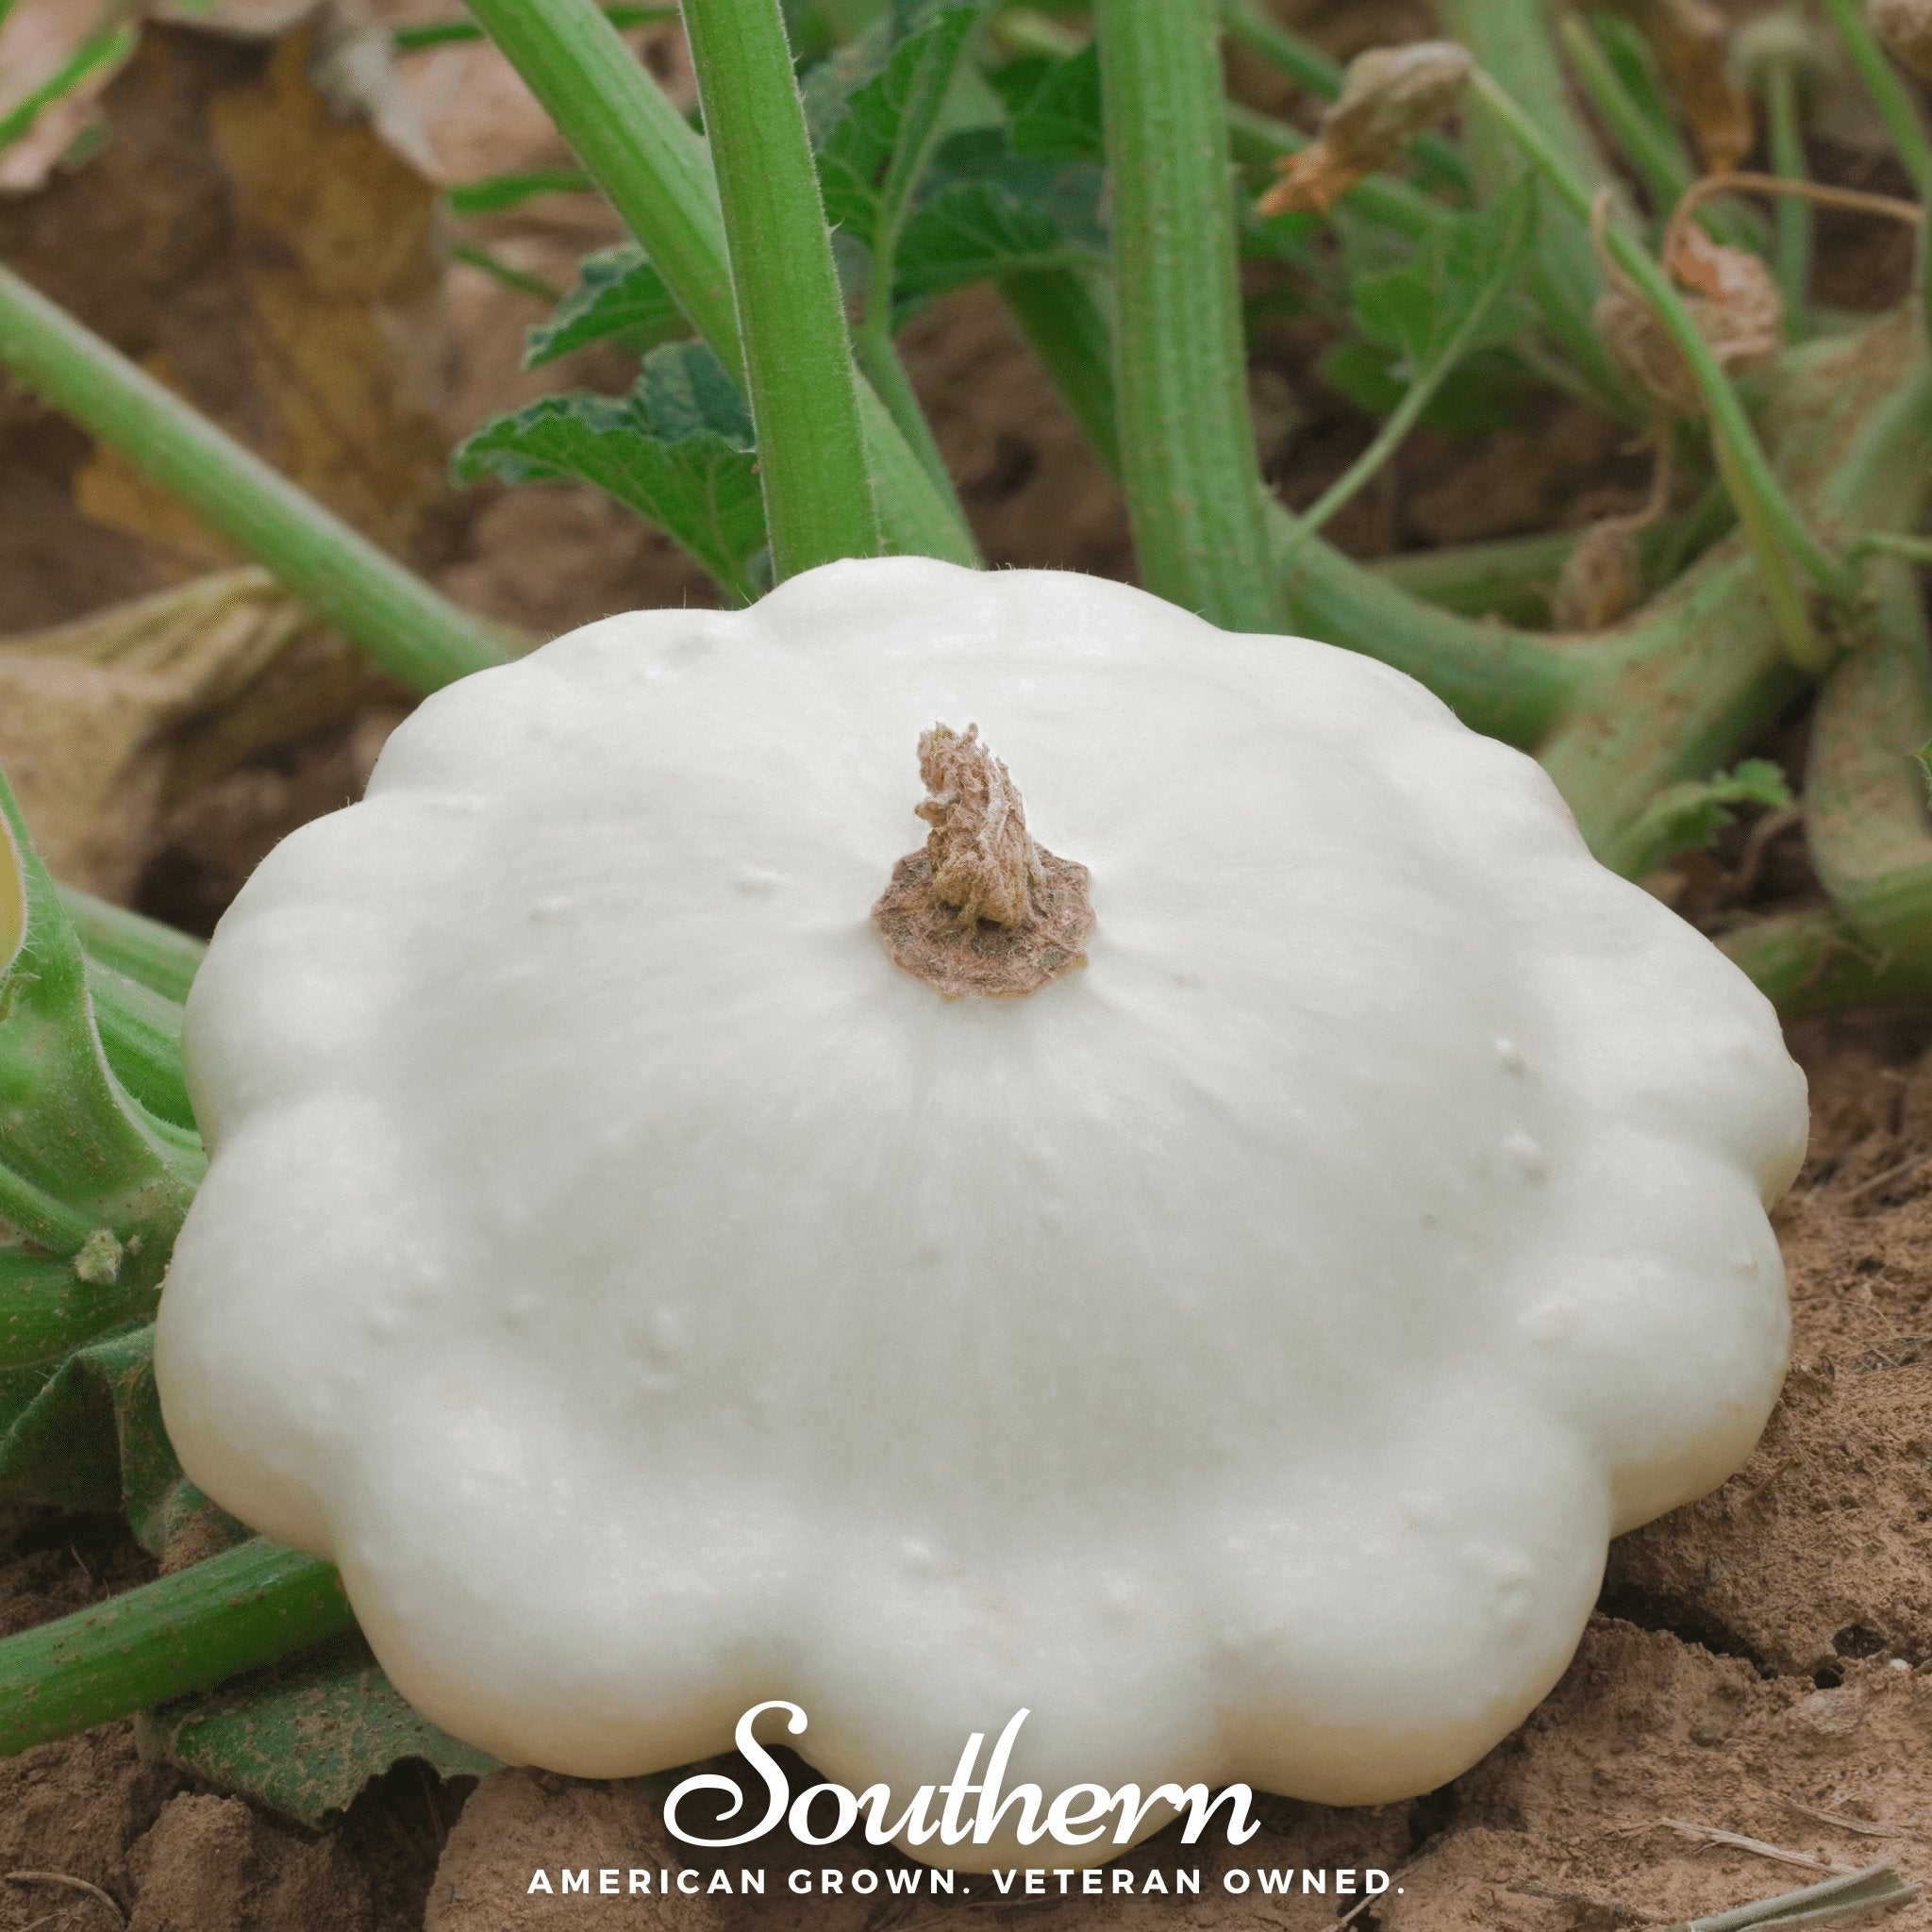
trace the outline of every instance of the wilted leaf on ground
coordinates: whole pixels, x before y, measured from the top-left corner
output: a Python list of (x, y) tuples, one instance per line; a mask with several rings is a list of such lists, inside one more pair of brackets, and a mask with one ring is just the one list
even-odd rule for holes
[(748, 603), (758, 592), (754, 560), (766, 540), (750, 418), (732, 380), (709, 350), (694, 343), (672, 343), (647, 356), (636, 391), (624, 400), (586, 393), (554, 396), (485, 425), (458, 454), (458, 474), (466, 479), (491, 473), (512, 483), (570, 477), (591, 482), (648, 518), (681, 545), (734, 595)]
[(397, 153), (425, 170), (434, 170), (435, 154), (413, 107), (397, 81), (388, 36), (355, 0), (17, 0), (0, 10), (0, 192), (25, 192), (39, 189), (61, 161), (75, 154), (99, 123), (102, 92), (137, 48), (143, 21), (172, 24), (243, 40), (273, 40), (306, 25), (314, 28), (315, 82), (340, 112), (368, 121)]
[[(0, 258), (377, 541), (406, 554), (443, 482), (441, 260), (436, 192), (362, 125), (341, 119), (308, 81), (309, 37), (302, 32), (270, 48), (152, 25), (106, 99), (115, 135), (82, 171), (58, 176), (38, 194), (0, 201)], [(125, 458), (99, 450), (20, 396), (0, 408), (0, 626), (27, 626), (238, 558), (225, 541), (142, 479)], [(53, 490), (79, 505), (80, 517), (61, 519)]]
[[(181, 1471), (162, 1426), (152, 1368), (153, 1325), (150, 1321), (102, 1337), (57, 1362), (0, 1371), (0, 1502), (125, 1515), (139, 1541), (158, 1557), (191, 1518), (217, 1513)], [(217, 1548), (247, 1533), (228, 1518)]]
[(169, 792), (173, 761), (190, 727), (218, 715), (262, 678), (279, 658), (327, 634), (262, 572), (251, 568), (212, 576), (49, 631), (0, 641), (0, 756), (49, 870), (66, 882), (111, 898), (126, 894), (147, 855), (155, 815)]
[(143, 1742), (170, 1761), (226, 1790), (239, 1792), (310, 1827), (319, 1827), (347, 1808), (367, 1784), (404, 1758), (422, 1759), (441, 1776), (483, 1776), (498, 1769), (497, 1760), (452, 1738), (412, 1709), (397, 1693), (358, 1634), (202, 1694), (161, 1707), (142, 1720)]

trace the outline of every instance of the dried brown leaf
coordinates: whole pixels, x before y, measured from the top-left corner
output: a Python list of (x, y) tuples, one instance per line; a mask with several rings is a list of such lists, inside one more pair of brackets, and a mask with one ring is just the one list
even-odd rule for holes
[(1737, 168), (1755, 143), (1752, 98), (1731, 71), (1726, 18), (1707, 0), (1620, 0), (1618, 10), (1634, 20), (1652, 46), (1667, 86), (1690, 125), (1700, 160), (1707, 173), (1725, 173)]
[(1257, 211), (1265, 216), (1297, 211), (1324, 212), (1360, 180), (1396, 160), (1411, 142), (1447, 113), (1460, 98), (1474, 62), (1466, 49), (1451, 42), (1424, 42), (1391, 48), (1370, 49), (1350, 62), (1342, 92), (1324, 113), (1319, 136), (1308, 146), (1277, 164), (1281, 178), (1257, 202)]
[(1932, 0), (1868, 0), (1867, 18), (1874, 32), (1898, 61), (1922, 78), (1932, 79)]
[(157, 810), (170, 789), (171, 760), (185, 730), (220, 711), (264, 676), (280, 658), (319, 627), (261, 571), (228, 572), (54, 630), (0, 641), (0, 768), (7, 770), (42, 856), (58, 877), (109, 897), (130, 890), (147, 853)]
[[(312, 38), (308, 29), (260, 50), (154, 26), (107, 103), (117, 132), (95, 164), (0, 212), (0, 254), (366, 535), (407, 555), (428, 506), (441, 496), (446, 439), (441, 417), (447, 382), (440, 213), (436, 191), (361, 123), (341, 119), (311, 80)], [(112, 453), (93, 451), (71, 473), (74, 500), (92, 529), (113, 532), (142, 561), (147, 582), (170, 582), (238, 560), (231, 547)], [(11, 514), (12, 478), (0, 465), (0, 526)], [(51, 529), (35, 540), (43, 555), (61, 541)]]

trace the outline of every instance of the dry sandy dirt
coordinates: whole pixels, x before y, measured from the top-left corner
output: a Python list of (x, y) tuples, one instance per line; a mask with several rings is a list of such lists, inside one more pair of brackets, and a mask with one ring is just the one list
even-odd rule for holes
[[(1201, 1899), (1001, 1901), (985, 1880), (951, 1902), (854, 1892), (851, 1873), (899, 1861), (858, 1847), (769, 1849), (772, 1895), (652, 1901), (525, 1898), (536, 1866), (676, 1867), (651, 1781), (604, 1787), (519, 1772), (448, 1784), (408, 1763), (366, 1792), (337, 1829), (317, 1836), (137, 1756), (130, 1724), (0, 1762), (0, 1932), (517, 1932), (526, 1924), (823, 1927), (831, 1932), (1051, 1918), (1066, 1928), (1119, 1920), (1316, 1932), (1338, 1918), (1336, 1898), (1229, 1896), (1222, 1867), (1389, 1868), (1399, 1889), (1352, 1921), (1371, 1932), (1589, 1932), (1673, 1924), (1882, 1859), (1932, 1881), (1932, 1013), (1806, 1024), (1792, 1041), (1814, 1084), (1811, 1159), (1778, 1216), (1795, 1308), (1794, 1362), (1783, 1403), (1753, 1460), (1716, 1494), (1616, 1544), (1599, 1611), (1563, 1684), (1522, 1729), (1456, 1784), (1407, 1805), (1349, 1813), (1266, 1799), (1259, 1840), (1205, 1858)], [(108, 98), (112, 137), (96, 165), (0, 211), (0, 252), (282, 458), (373, 532), (416, 555), (453, 593), (508, 622), (550, 632), (614, 608), (703, 598), (703, 585), (660, 539), (584, 490), (447, 491), (440, 452), (486, 415), (537, 392), (515, 352), (539, 306), (470, 269), (439, 267), (429, 205), (379, 157), (344, 152), (339, 192), (422, 213), (416, 253), (367, 258), (335, 299), (326, 347), (276, 334), (285, 276), (334, 273), (275, 253), (292, 160), (247, 130), (281, 123), (297, 81), (259, 49), (160, 34)], [(1124, 574), (1131, 567), (1121, 506), (991, 301), (968, 294), (916, 324), (908, 357), (991, 558)], [(222, 562), (207, 533), (162, 515), (75, 433), (0, 391), (0, 633), (60, 622)], [(402, 700), (355, 676), (325, 684), (303, 729), (177, 796), (155, 777), (120, 847), (140, 904), (204, 931), (261, 854), (291, 826), (354, 795)], [(1576, 523), (1636, 499), (1644, 469), (1588, 413), (1553, 401), (1532, 432), (1504, 431), (1474, 448), (1425, 432), (1337, 528), (1348, 547), (1370, 553)], [(20, 1513), (0, 1521), (0, 1633), (94, 1602), (152, 1572), (118, 1524)], [(1291, 501), (1306, 502), (1360, 445), (1366, 426), (1307, 372), (1307, 338), (1283, 323), (1265, 341), (1255, 393), (1269, 470)], [(558, 159), (542, 124), (489, 77), (441, 56), (421, 81), (451, 177)], [(521, 269), (557, 280), (611, 230), (585, 203), (553, 197), (471, 231)], [(1753, 846), (1744, 881), (1740, 841), (1687, 869), (1683, 903), (1704, 907), (1805, 891), (1803, 850), (1789, 833)], [(1905, 263), (1847, 238), (1824, 264), (1840, 299), (1873, 305), (1899, 283)], [(1338, 44), (1414, 31), (1411, 10), (1330, 6)], [(782, 1886), (793, 1865), (845, 1873), (842, 1894), (800, 1901)], [(1168, 1834), (1125, 1861), (1137, 1874), (1197, 1864)], [(1883, 178), (1854, 139), (1834, 159), (1842, 176)], [(1932, 1902), (1918, 1900), (1881, 1923), (1932, 1932)], [(563, 374), (578, 383), (623, 379), (591, 356)], [(374, 452), (354, 425), (371, 408), (391, 426)], [(260, 373), (296, 381), (298, 408)], [(416, 343), (399, 362), (370, 344)]]

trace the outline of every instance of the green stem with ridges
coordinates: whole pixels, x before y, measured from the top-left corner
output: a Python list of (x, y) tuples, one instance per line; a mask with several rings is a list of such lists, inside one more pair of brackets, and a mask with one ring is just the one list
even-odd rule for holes
[(1862, 0), (1822, 0), (1823, 7), (1843, 43), (1853, 66), (1879, 115), (1880, 120), (1922, 202), (1932, 200), (1932, 150), (1920, 111), (1865, 20)]
[[(1664, 325), (1697, 382), (1722, 462), (1727, 462), (1740, 520), (1757, 537), (1768, 576), (1782, 576), (1789, 557), (1829, 593), (1840, 594), (1848, 587), (1842, 565), (1823, 547), (1794, 508), (1768, 461), (1736, 391), (1666, 274), (1641, 243), (1613, 222), (1603, 237), (1608, 253)], [(1472, 82), (1482, 101), (1563, 202), (1582, 221), (1591, 218), (1591, 189), (1569, 169), (1557, 149), (1491, 75), (1479, 69)], [(1807, 624), (1804, 639), (1787, 638), (1795, 658), (1812, 653)]]
[(88, 957), (177, 1004), (184, 1001), (207, 949), (207, 942), (155, 920), (64, 885), (56, 885), (58, 898)]
[(175, 494), (250, 556), (270, 569), (302, 601), (361, 645), (379, 665), (415, 690), (426, 692), (507, 658), (502, 634), (463, 611), (328, 511), (106, 342), (5, 268), (0, 268), (0, 362), (38, 395)]
[[(723, 212), (707, 146), (591, 0), (468, 0), (472, 11), (532, 92), (643, 249), (696, 330), (735, 376), (743, 377), (744, 358), (733, 297)], [(891, 549), (971, 564), (979, 561), (974, 540), (945, 502), (869, 382), (858, 385), (858, 399), (883, 535)]]
[(684, 13), (724, 217), (774, 578), (780, 581), (829, 561), (879, 555), (882, 545), (857, 399), (853, 364), (824, 206), (778, 0), (684, 0)]
[(1124, 484), (1143, 582), (1156, 593), (1232, 631), (1284, 629), (1282, 602), (1263, 522), (1263, 492), (1248, 408), (1216, 18), (1212, 0), (1100, 0), (1097, 18), (1109, 167), (1116, 294), (1116, 386)]
[(11, 1756), (47, 1740), (72, 1735), (221, 1683), (321, 1644), (355, 1627), (337, 1573), (327, 1564), (260, 1540), (253, 1541), (94, 1606), (0, 1641), (0, 1756)]
[[(1774, 270), (1785, 308), (1788, 337), (1795, 341), (1806, 335), (1813, 244), (1814, 216), (1811, 205), (1798, 195), (1780, 195), (1774, 208)], [(1799, 76), (1794, 61), (1781, 58), (1771, 62), (1764, 76), (1768, 156), (1773, 173), (1789, 180), (1809, 179), (1800, 109)]]

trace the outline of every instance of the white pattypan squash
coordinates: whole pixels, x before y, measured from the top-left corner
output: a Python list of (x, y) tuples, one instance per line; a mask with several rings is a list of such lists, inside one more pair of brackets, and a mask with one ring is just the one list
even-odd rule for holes
[(1234, 636), (1111, 581), (892, 558), (817, 569), (747, 609), (614, 616), (438, 693), (394, 734), (362, 803), (299, 830), (269, 857), (223, 922), (188, 1008), (189, 1076), (213, 1158), (167, 1280), (155, 1357), (168, 1429), (192, 1479), (256, 1529), (339, 1564), (361, 1625), (400, 1690), (438, 1724), (501, 1757), (589, 1776), (649, 1773), (727, 1748), (740, 1712), (769, 1697), (802, 1705), (817, 1769), (854, 1788), (944, 1780), (967, 1739), (1030, 1710), (1009, 1774), (1044, 1787), (1236, 1781), (1327, 1803), (1392, 1801), (1440, 1785), (1517, 1725), (1564, 1670), (1598, 1589), (1607, 1539), (1709, 1489), (1748, 1454), (1780, 1386), (1788, 1310), (1766, 1207), (1792, 1179), (1806, 1138), (1805, 1091), (1766, 1001), (1688, 924), (1593, 860), (1536, 763), (1465, 728), (1412, 680), (1364, 658), (1292, 638)]

